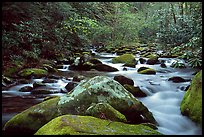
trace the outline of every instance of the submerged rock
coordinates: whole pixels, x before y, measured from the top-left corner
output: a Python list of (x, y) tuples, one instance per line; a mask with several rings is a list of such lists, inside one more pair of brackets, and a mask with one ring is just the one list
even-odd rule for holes
[(160, 135), (162, 134), (148, 126), (141, 124), (137, 125), (127, 124), (121, 122), (117, 122), (106, 120), (104, 120), (90, 116), (69, 115), (64, 115), (59, 117), (58, 117), (49, 122), (39, 129), (35, 134), (36, 135)]
[(86, 115), (86, 110), (94, 103), (107, 103), (115, 109), (124, 115), (129, 123), (141, 123), (148, 122), (156, 124), (156, 122), (151, 112), (138, 100), (119, 83), (113, 79), (103, 76), (97, 76), (88, 80), (84, 80), (69, 93), (63, 96), (59, 97), (53, 98), (31, 107), (28, 109), (16, 115), (6, 123), (3, 129), (4, 133), (11, 134), (33, 134), (41, 127), (52, 119), (65, 114)]
[(197, 123), (199, 123), (202, 127), (202, 69), (200, 72), (195, 75), (188, 90), (185, 93), (182, 101), (180, 106), (181, 112), (184, 115), (188, 116), (189, 118)]

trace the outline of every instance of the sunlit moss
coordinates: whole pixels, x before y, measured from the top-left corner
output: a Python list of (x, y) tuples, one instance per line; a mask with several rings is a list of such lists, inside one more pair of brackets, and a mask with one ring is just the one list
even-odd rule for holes
[(193, 79), (191, 84), (189, 88), (186, 92), (181, 103), (181, 113), (188, 116), (189, 118), (198, 123), (201, 125), (202, 125), (202, 69), (201, 71), (197, 73)]

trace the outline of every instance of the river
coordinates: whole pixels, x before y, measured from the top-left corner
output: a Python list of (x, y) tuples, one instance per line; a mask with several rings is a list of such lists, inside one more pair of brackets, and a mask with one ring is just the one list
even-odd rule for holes
[[(138, 98), (152, 113), (158, 124), (158, 131), (166, 135), (202, 135), (202, 129), (193, 122), (187, 117), (182, 115), (180, 111), (180, 104), (185, 93), (184, 88), (190, 85), (190, 81), (186, 82), (179, 83), (175, 83), (167, 80), (173, 76), (179, 76), (186, 79), (192, 79), (194, 75), (191, 75), (198, 70), (190, 68), (189, 67), (181, 69), (177, 68), (170, 68), (171, 63), (176, 60), (173, 58), (158, 58), (166, 61), (165, 62), (167, 68), (161, 68), (159, 64), (151, 65), (138, 63), (135, 68), (126, 67), (128, 71), (123, 71), (123, 64), (119, 63), (115, 64), (111, 63), (112, 58), (117, 56), (116, 54), (104, 53), (99, 53), (92, 51), (96, 54), (96, 58), (97, 58), (105, 64), (112, 66), (120, 70), (116, 72), (109, 72), (87, 71), (71, 71), (68, 64), (64, 65), (64, 69), (58, 69), (61, 71), (55, 74), (62, 77), (54, 83), (46, 83), (50, 89), (64, 89), (67, 83), (69, 83), (75, 75), (83, 75), (89, 77), (100, 75), (104, 75), (112, 78), (116, 75), (123, 75), (130, 78), (134, 81), (134, 86), (138, 86), (149, 96), (145, 97)], [(2, 91), (2, 126), (10, 119), (15, 115), (32, 106), (43, 101), (43, 98), (47, 96), (61, 96), (66, 93), (58, 93), (39, 95), (34, 95), (29, 92), (19, 92), (20, 88), (27, 85), (31, 86), (36, 81), (41, 81), (45, 78), (40, 79), (31, 79), (29, 84), (23, 84), (17, 85), (12, 87), (7, 90)], [(157, 71), (156, 75), (152, 75), (138, 74), (137, 69), (143, 66), (152, 68)], [(138, 60), (140, 56), (136, 55), (136, 60)]]

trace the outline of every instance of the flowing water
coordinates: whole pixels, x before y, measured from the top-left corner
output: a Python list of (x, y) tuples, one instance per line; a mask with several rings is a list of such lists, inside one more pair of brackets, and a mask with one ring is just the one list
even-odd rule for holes
[[(149, 95), (146, 97), (138, 98), (152, 113), (158, 124), (158, 131), (164, 134), (169, 135), (202, 135), (202, 128), (198, 126), (187, 117), (182, 115), (180, 111), (180, 104), (185, 93), (184, 88), (190, 85), (190, 81), (186, 82), (179, 83), (175, 83), (167, 80), (173, 76), (179, 76), (183, 78), (191, 80), (194, 75), (191, 75), (198, 70), (190, 68), (179, 69), (170, 67), (171, 63), (176, 60), (172, 58), (162, 58), (167, 66), (167, 68), (161, 68), (159, 64), (153, 65), (142, 64), (138, 63), (135, 68), (126, 67), (128, 71), (123, 71), (123, 63), (112, 64), (111, 61), (112, 58), (118, 56), (115, 54), (100, 53), (93, 52), (97, 55), (95, 56), (105, 64), (112, 66), (120, 70), (116, 72), (109, 72), (87, 71), (69, 71), (69, 65), (64, 65), (63, 69), (59, 69), (61, 72), (56, 74), (64, 77), (58, 80), (54, 83), (46, 83), (49, 88), (58, 89), (63, 89), (69, 81), (70, 82), (75, 75), (83, 75), (88, 77), (92, 77), (98, 75), (104, 75), (108, 76), (112, 78), (116, 75), (123, 75), (130, 78), (134, 80), (134, 85), (140, 87), (142, 91)], [(27, 85), (32, 86), (32, 83), (36, 81), (42, 81), (43, 79), (32, 79), (29, 84), (23, 84), (17, 85), (13, 87), (6, 91), (2, 91), (2, 106), (3, 110), (2, 115), (2, 124), (3, 124), (15, 115), (35, 104), (42, 102), (43, 98), (47, 96), (52, 96), (56, 95), (61, 96), (66, 93), (58, 93), (46, 95), (33, 95), (28, 92), (19, 92), (20, 88)], [(157, 71), (156, 75), (152, 75), (138, 74), (137, 69), (143, 66), (152, 68)], [(139, 56), (137, 54), (136, 56), (137, 61)]]

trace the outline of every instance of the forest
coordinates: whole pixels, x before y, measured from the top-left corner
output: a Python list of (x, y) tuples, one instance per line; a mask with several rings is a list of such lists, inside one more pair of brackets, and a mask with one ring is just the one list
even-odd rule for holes
[[(2, 119), (2, 128), (3, 134), (18, 134), (22, 135), (32, 134), (41, 135), (60, 134), (64, 135), (71, 134), (165, 134), (193, 134), (191, 135), (202, 134), (202, 66), (202, 2), (2, 2)], [(95, 130), (90, 129), (90, 121), (97, 121), (92, 126)], [(58, 132), (54, 129), (59, 127), (63, 127)], [(26, 120), (34, 122), (30, 125)], [(169, 114), (176, 115), (170, 118)], [(105, 130), (108, 124), (110, 129)], [(77, 124), (77, 119), (82, 124)], [(55, 122), (48, 122), (55, 119)], [(168, 106), (159, 106), (163, 104)]]

